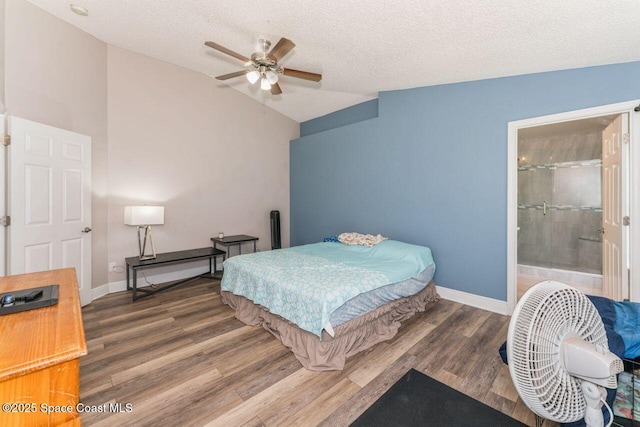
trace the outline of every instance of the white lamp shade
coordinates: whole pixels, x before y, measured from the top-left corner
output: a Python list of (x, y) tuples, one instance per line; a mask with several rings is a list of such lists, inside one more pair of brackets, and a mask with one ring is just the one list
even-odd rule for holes
[(271, 89), (271, 85), (266, 77), (263, 77), (261, 81), (261, 89), (264, 90), (269, 90)]
[(132, 226), (159, 225), (164, 225), (164, 206), (145, 206), (125, 206), (124, 217), (124, 224)]
[(260, 77), (260, 72), (256, 70), (249, 72), (246, 76), (249, 82), (252, 84), (256, 83), (257, 81)]
[(270, 84), (271, 83), (272, 85), (278, 82), (278, 78), (277, 74), (272, 71), (267, 71), (265, 74), (266, 77)]

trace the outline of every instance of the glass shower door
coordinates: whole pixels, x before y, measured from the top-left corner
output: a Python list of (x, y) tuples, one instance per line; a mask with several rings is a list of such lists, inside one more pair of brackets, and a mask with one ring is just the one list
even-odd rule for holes
[(595, 274), (602, 274), (602, 238), (598, 231), (602, 226), (601, 191), (601, 159), (566, 162), (557, 164), (554, 173), (554, 183), (553, 206), (554, 212), (552, 230), (552, 252), (553, 268)]
[(531, 165), (521, 160), (518, 169), (518, 265), (552, 268), (554, 259), (552, 247), (553, 227), (553, 210), (551, 209), (553, 202), (554, 177), (553, 170), (542, 165)]
[(518, 264), (523, 265), (589, 273), (598, 275), (602, 273), (602, 240), (598, 230), (602, 225), (601, 192), (601, 159), (532, 165), (520, 164), (518, 173)]

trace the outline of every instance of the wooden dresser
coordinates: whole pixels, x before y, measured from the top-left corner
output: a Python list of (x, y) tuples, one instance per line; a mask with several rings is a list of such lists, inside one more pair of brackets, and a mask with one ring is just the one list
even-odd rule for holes
[(53, 306), (0, 316), (0, 402), (3, 406), (0, 412), (0, 426), (38, 426), (81, 425), (76, 406), (79, 402), (79, 357), (87, 353), (85, 337), (81, 313), (75, 269), (69, 268), (57, 270), (5, 277), (0, 278), (0, 293), (54, 284), (59, 284), (59, 302)]

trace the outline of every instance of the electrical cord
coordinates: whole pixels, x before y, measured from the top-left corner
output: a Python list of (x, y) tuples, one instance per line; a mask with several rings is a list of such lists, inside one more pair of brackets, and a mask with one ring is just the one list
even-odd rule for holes
[(144, 272), (141, 271), (141, 273), (146, 283), (152, 287), (154, 289), (155, 289), (157, 285), (153, 283), (149, 282), (144, 273)]
[(600, 399), (604, 405), (607, 409), (610, 415), (610, 419), (608, 425), (607, 423), (606, 427), (610, 427), (611, 426), (613, 422), (614, 416), (610, 407), (607, 403), (605, 399), (602, 398)]

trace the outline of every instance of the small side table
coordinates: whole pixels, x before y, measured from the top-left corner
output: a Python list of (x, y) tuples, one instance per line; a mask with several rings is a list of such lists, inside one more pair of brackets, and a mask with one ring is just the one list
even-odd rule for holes
[(233, 236), (226, 236), (222, 238), (214, 237), (211, 238), (213, 244), (213, 248), (216, 249), (218, 244), (219, 245), (225, 246), (227, 259), (230, 255), (230, 246), (238, 246), (238, 254), (242, 254), (241, 249), (242, 244), (247, 243), (253, 242), (253, 252), (256, 252), (256, 244), (259, 239), (260, 238), (252, 236), (244, 235), (235, 235)]

